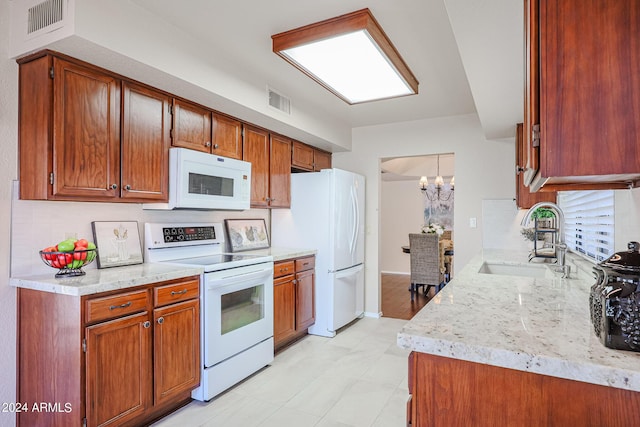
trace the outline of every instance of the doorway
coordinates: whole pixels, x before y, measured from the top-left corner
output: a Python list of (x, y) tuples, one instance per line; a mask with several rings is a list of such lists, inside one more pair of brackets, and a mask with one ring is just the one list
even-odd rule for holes
[[(402, 246), (409, 246), (408, 234), (420, 232), (423, 226), (431, 222), (441, 224), (448, 229), (453, 230), (453, 216), (454, 198), (450, 180), (454, 177), (455, 156), (452, 152), (414, 156), (386, 158), (381, 159), (380, 166), (381, 179), (379, 259), (381, 283), (380, 295), (382, 316), (406, 319), (413, 317), (433, 296), (433, 290), (426, 296), (418, 295), (412, 304), (409, 293), (410, 273), (409, 254), (402, 251)], [(438, 176), (443, 179), (439, 194), (435, 184)], [(426, 176), (426, 187), (424, 192), (421, 188), (421, 180)]]

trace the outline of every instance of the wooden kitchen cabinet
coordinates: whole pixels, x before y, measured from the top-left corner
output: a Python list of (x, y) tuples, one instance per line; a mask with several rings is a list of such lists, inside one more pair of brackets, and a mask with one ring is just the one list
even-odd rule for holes
[(314, 171), (319, 171), (323, 169), (328, 169), (332, 167), (331, 153), (316, 149), (314, 149)]
[(556, 202), (557, 192), (531, 192), (529, 188), (524, 183), (524, 177), (525, 151), (526, 148), (523, 141), (523, 124), (519, 123), (516, 127), (516, 204), (519, 209), (528, 209), (536, 203), (545, 201), (548, 202)]
[(640, 52), (636, 42), (640, 33), (640, 20), (630, 18), (640, 13), (640, 6), (636, 0), (622, 0), (618, 1), (598, 0), (587, 2), (576, 0), (547, 1), (543, 0), (525, 0), (525, 98), (524, 137), (527, 159), (524, 169), (525, 183), (534, 191), (546, 191), (578, 189), (626, 188), (640, 181), (640, 116), (634, 112), (640, 111)]
[(140, 286), (133, 289), (77, 297), (18, 288), (18, 400), (28, 402), (64, 402), (70, 405), (71, 411), (18, 413), (18, 426), (46, 425), (54, 427), (81, 426), (98, 426), (134, 426), (146, 424), (191, 401), (191, 391), (200, 383), (200, 358), (199, 275), (187, 278)]
[(331, 168), (331, 154), (327, 152), (323, 151), (297, 141), (293, 141), (292, 146), (292, 168), (296, 171), (319, 171), (322, 169)]
[(148, 311), (143, 312), (90, 326), (85, 329), (86, 357), (86, 417), (88, 426), (116, 426), (142, 416), (153, 405), (149, 386), (153, 381), (152, 365), (151, 332)]
[(168, 173), (169, 123), (168, 98), (145, 87), (125, 82), (117, 75), (74, 59), (46, 51), (19, 60), (19, 150), (20, 198), (34, 200), (109, 201), (166, 201), (168, 197)]
[(274, 208), (289, 208), (291, 204), (291, 140), (280, 135), (270, 134), (270, 141), (269, 168), (269, 207)]
[(205, 108), (181, 99), (174, 98), (172, 106), (172, 116), (171, 145), (174, 147), (180, 147), (210, 153), (212, 145), (212, 112)]
[(640, 393), (626, 390), (471, 362), (417, 352), (412, 352), (409, 358), (409, 399), (407, 403), (407, 424), (415, 427), (462, 426), (532, 426), (587, 426), (610, 427), (636, 424), (640, 413)]
[(240, 121), (224, 115), (213, 113), (212, 117), (213, 137), (213, 143), (211, 151), (214, 154), (235, 159), (242, 160), (242, 151), (243, 147), (242, 132), (242, 124)]
[(274, 262), (274, 347), (278, 349), (307, 334), (308, 327), (315, 323), (315, 255), (296, 259)]
[(275, 135), (270, 135), (268, 131), (245, 124), (243, 140), (243, 160), (250, 162), (252, 166), (251, 199), (251, 208), (285, 208), (290, 207), (291, 142), (286, 138)]
[(242, 159), (242, 123), (239, 121), (187, 101), (174, 98), (173, 103), (173, 122), (171, 134), (171, 146), (186, 148), (230, 158)]
[(168, 201), (169, 157), (171, 120), (170, 111), (171, 100), (168, 95), (137, 84), (123, 82), (123, 118), (122, 122), (123, 132), (122, 136), (121, 197), (125, 199), (139, 200)]
[(294, 273), (283, 277), (274, 278), (274, 347), (277, 348), (283, 343), (290, 341), (296, 334), (296, 290), (294, 281), (295, 277)]
[(45, 54), (20, 64), (19, 85), (19, 161), (20, 195), (21, 199), (44, 200), (113, 200), (119, 196), (119, 190), (111, 185), (120, 183), (120, 80), (95, 68)]

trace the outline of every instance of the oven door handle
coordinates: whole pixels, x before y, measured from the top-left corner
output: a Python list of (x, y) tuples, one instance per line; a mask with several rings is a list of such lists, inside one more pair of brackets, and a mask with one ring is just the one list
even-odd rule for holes
[(205, 275), (205, 280), (207, 289), (214, 288), (231, 285), (242, 282), (258, 279), (264, 278), (272, 275), (272, 269), (267, 268), (257, 271), (248, 273), (238, 274), (234, 274), (230, 272), (228, 276), (209, 278)]

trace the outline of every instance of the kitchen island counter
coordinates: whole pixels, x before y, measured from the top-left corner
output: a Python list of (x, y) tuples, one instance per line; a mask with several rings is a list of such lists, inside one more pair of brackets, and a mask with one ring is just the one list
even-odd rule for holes
[(591, 325), (588, 300), (590, 288), (594, 281), (590, 276), (590, 264), (570, 256), (567, 263), (572, 265), (572, 279), (563, 279), (552, 274), (542, 278), (478, 273), (484, 262), (507, 265), (526, 264), (526, 254), (492, 250), (486, 250), (470, 261), (454, 279), (402, 328), (397, 337), (398, 346), (417, 352), (561, 378), (640, 392), (640, 353), (631, 352), (606, 348), (595, 334)]

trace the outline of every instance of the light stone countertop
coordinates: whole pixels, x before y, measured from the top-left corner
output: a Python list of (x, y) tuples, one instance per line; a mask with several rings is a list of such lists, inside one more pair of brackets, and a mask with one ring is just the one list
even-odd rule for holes
[[(604, 346), (594, 332), (591, 324), (588, 300), (590, 288), (596, 281), (590, 275), (590, 265), (568, 254), (568, 264), (573, 263), (571, 279), (561, 279), (551, 272), (544, 278), (478, 273), (484, 261), (500, 264), (527, 264), (526, 254), (492, 250), (486, 250), (474, 258), (419, 312), (397, 334), (398, 346), (414, 351), (585, 382), (640, 392), (640, 353), (610, 349)], [(583, 266), (582, 271), (576, 272), (576, 266)]]
[[(27, 277), (12, 277), (9, 282), (11, 286), (74, 296), (80, 296), (115, 290), (121, 290), (132, 287), (202, 274), (204, 268), (196, 267), (180, 266), (161, 263), (144, 263), (135, 265), (102, 269), (85, 269), (85, 276), (80, 276), (65, 278), (55, 278), (55, 269), (52, 269), (50, 274)], [(287, 248), (277, 248), (270, 248), (243, 252), (239, 254), (252, 254), (266, 256), (272, 256), (274, 261), (315, 255), (317, 251), (313, 249)]]
[(303, 257), (307, 256), (316, 255), (317, 251), (314, 249), (302, 248), (269, 247), (271, 248), (239, 252), (239, 254), (251, 254), (267, 256), (272, 256), (274, 261), (274, 262), (281, 261), (287, 259)]
[(157, 263), (145, 263), (135, 265), (102, 269), (85, 269), (86, 275), (64, 278), (55, 278), (55, 270), (51, 269), (51, 274), (20, 278), (12, 277), (9, 282), (12, 286), (47, 292), (76, 296), (80, 296), (115, 290), (119, 290), (137, 286), (198, 275), (203, 272), (203, 268), (186, 267)]

